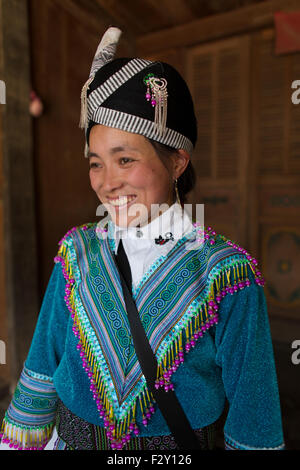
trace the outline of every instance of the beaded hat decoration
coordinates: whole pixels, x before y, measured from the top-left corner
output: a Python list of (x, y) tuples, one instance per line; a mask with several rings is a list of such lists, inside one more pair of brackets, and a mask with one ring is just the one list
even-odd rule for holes
[(167, 81), (163, 78), (156, 78), (152, 72), (144, 77), (144, 82), (147, 86), (146, 97), (147, 101), (151, 101), (152, 107), (155, 107), (155, 120), (154, 120), (157, 132), (159, 135), (163, 135), (166, 131), (167, 109), (167, 99), (168, 95), (167, 88)]
[(139, 58), (120, 58), (114, 59), (117, 45), (122, 32), (118, 28), (110, 27), (105, 33), (97, 49), (93, 62), (89, 78), (82, 89), (81, 98), (81, 110), (80, 127), (85, 130), (86, 138), (86, 145), (85, 156), (88, 156), (89, 135), (91, 129), (96, 123), (130, 132), (140, 134), (148, 138), (169, 146), (175, 149), (184, 149), (191, 155), (197, 139), (197, 126), (192, 98), (186, 82), (175, 68), (165, 62), (156, 62)]

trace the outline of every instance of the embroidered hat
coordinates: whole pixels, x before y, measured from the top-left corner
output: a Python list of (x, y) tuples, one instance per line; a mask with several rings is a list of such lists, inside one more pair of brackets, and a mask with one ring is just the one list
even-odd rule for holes
[(137, 58), (123, 58), (113, 59), (121, 33), (121, 29), (110, 27), (104, 35), (97, 49), (92, 65), (89, 78), (82, 89), (81, 98), (81, 112), (80, 127), (86, 130), (86, 143), (85, 156), (88, 155), (89, 136), (92, 125), (99, 124), (143, 135), (148, 138), (176, 149), (184, 149), (191, 155), (197, 139), (197, 125), (192, 97), (185, 81), (174, 67), (164, 62), (158, 62)]

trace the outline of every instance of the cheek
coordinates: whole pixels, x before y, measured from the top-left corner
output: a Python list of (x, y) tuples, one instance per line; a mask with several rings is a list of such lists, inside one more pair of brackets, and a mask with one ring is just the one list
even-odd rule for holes
[(135, 171), (131, 172), (128, 178), (128, 182), (135, 186), (140, 188), (149, 190), (150, 189), (155, 189), (164, 187), (166, 183), (169, 179), (168, 170), (163, 166), (156, 166), (154, 165), (150, 166), (146, 166), (141, 167)]
[(168, 192), (168, 190), (170, 182), (170, 176), (167, 169), (163, 166), (158, 167), (160, 168), (155, 168), (151, 169), (151, 173), (149, 175), (147, 185), (149, 189), (152, 193), (155, 193), (158, 197), (163, 196)]
[(96, 193), (99, 185), (98, 179), (96, 174), (92, 172), (90, 172), (89, 175), (90, 180), (90, 184), (92, 188)]

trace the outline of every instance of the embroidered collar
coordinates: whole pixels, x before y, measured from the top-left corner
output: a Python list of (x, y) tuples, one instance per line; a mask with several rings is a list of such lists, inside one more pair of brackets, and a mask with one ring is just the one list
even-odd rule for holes
[[(143, 417), (143, 425), (147, 424), (154, 410), (154, 399), (148, 389), (133, 348), (121, 286), (108, 239), (99, 240), (95, 223), (70, 230), (61, 241), (59, 251), (55, 261), (62, 263), (66, 284), (66, 301), (74, 322), (73, 326), (83, 367), (90, 378), (90, 387), (113, 449), (122, 448), (125, 442), (138, 432), (136, 417), (138, 405)], [(245, 250), (207, 227), (204, 231), (205, 244), (198, 250), (184, 250), (190, 242), (188, 235), (182, 238), (140, 286), (134, 297), (145, 331), (158, 362), (156, 387), (163, 387), (166, 391), (174, 389), (171, 377), (195, 344), (218, 320), (218, 304), (226, 294), (231, 294), (250, 285), (249, 275), (250, 267), (253, 272), (252, 282), (263, 285), (264, 281), (257, 267), (257, 261)]]

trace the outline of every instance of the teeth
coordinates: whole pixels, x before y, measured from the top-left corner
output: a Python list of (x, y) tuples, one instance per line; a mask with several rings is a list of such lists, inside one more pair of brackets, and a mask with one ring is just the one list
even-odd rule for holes
[(135, 198), (135, 196), (130, 197), (124, 196), (120, 197), (117, 199), (108, 201), (114, 206), (121, 206), (126, 204)]

